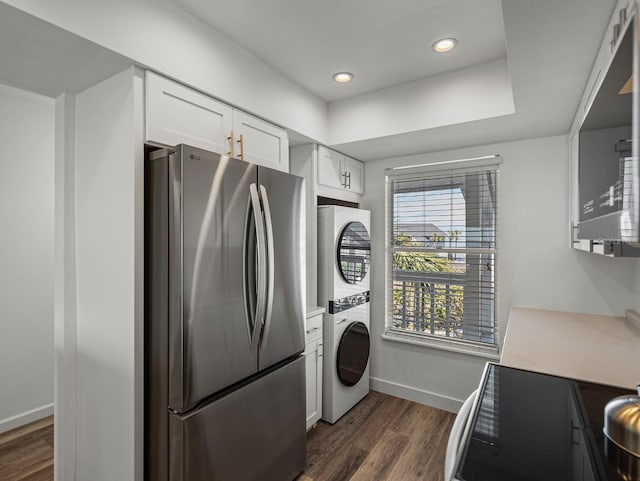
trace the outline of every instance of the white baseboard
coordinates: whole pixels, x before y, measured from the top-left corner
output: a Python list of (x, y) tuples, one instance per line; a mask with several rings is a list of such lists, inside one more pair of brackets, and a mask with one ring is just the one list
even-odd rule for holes
[(0, 433), (3, 433), (13, 429), (54, 414), (54, 404), (51, 403), (11, 417), (0, 420)]
[(398, 397), (429, 406), (448, 411), (454, 413), (458, 412), (464, 401), (453, 398), (408, 386), (376, 378), (370, 377), (370, 386), (372, 390)]

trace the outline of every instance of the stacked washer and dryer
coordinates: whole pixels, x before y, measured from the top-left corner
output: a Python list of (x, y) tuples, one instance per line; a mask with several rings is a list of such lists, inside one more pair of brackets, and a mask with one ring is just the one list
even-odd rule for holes
[(369, 234), (370, 226), (370, 211), (332, 205), (318, 207), (318, 303), (326, 308), (323, 318), (324, 354), (323, 377), (323, 400), (322, 419), (333, 424), (369, 392), (370, 323), (369, 318), (370, 277), (369, 272), (371, 247)]

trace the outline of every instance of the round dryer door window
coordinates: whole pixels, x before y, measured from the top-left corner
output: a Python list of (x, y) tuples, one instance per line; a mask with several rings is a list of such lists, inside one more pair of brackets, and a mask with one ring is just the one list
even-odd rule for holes
[(342, 336), (338, 347), (336, 361), (338, 378), (345, 386), (352, 386), (358, 383), (362, 377), (366, 369), (370, 352), (370, 341), (369, 332), (366, 325), (361, 322), (354, 322), (347, 327)]
[(342, 276), (349, 284), (355, 284), (361, 281), (366, 276), (369, 266), (371, 250), (369, 234), (365, 226), (360, 222), (355, 221), (347, 224), (340, 234), (338, 245), (338, 264)]

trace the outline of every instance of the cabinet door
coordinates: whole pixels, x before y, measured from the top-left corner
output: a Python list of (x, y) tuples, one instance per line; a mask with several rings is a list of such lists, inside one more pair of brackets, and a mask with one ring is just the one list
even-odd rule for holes
[(304, 355), (305, 359), (306, 375), (306, 429), (308, 430), (320, 419), (322, 411), (322, 341), (318, 340), (307, 345)]
[(318, 146), (317, 179), (317, 183), (340, 189), (344, 189), (344, 182), (342, 166), (343, 155), (322, 146)]
[(346, 157), (343, 158), (343, 170), (347, 175), (347, 189), (355, 193), (362, 194), (364, 193), (364, 164), (357, 160)]
[(232, 108), (225, 104), (203, 94), (151, 72), (146, 72), (146, 141), (171, 146), (183, 143), (218, 153), (226, 154), (229, 149), (229, 143), (227, 139), (232, 127)]
[(316, 408), (316, 416), (313, 421), (314, 424), (320, 419), (322, 415), (323, 383), (323, 347), (322, 340), (318, 341), (316, 368), (316, 402), (315, 400)]
[[(289, 172), (289, 160), (288, 137), (284, 130), (260, 119), (238, 110), (233, 110), (233, 131), (235, 139), (234, 156), (255, 164), (279, 170), (285, 172)], [(239, 140), (242, 134), (242, 146)]]

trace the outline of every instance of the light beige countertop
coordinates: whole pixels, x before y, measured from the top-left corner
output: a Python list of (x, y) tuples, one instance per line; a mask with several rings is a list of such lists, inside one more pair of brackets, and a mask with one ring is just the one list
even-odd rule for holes
[(324, 313), (326, 309), (324, 307), (316, 306), (308, 306), (307, 305), (306, 310), (305, 318), (309, 318)]
[(508, 366), (573, 378), (634, 389), (640, 381), (640, 326), (626, 318), (515, 307), (511, 310), (501, 357), (501, 364)]

